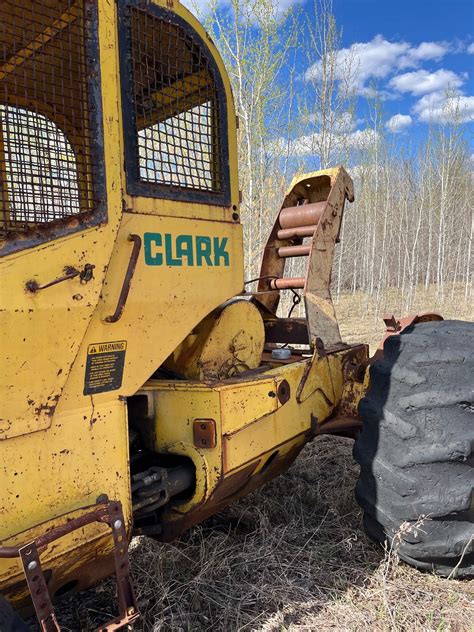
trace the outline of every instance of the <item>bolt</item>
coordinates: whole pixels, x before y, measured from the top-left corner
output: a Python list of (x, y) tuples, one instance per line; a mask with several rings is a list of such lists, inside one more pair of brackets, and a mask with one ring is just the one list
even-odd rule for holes
[(116, 520), (114, 523), (114, 527), (117, 531), (118, 530), (122, 527), (122, 523), (121, 520)]
[(28, 565), (28, 570), (31, 571), (35, 570), (37, 567), (37, 562), (35, 561), (31, 561)]

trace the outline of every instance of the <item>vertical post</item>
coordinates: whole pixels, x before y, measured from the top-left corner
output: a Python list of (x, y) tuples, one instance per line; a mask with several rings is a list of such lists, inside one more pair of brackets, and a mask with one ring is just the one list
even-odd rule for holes
[(6, 105), (0, 105), (0, 230), (2, 229), (7, 230), (10, 219), (10, 205), (7, 175), (7, 157), (5, 151), (4, 129), (6, 128)]
[(338, 240), (344, 208), (345, 200), (353, 201), (354, 197), (352, 180), (341, 166), (331, 178), (331, 187), (324, 211), (313, 236), (304, 292), (309, 337), (311, 345), (315, 346), (318, 338), (322, 340), (325, 346), (332, 346), (342, 341), (330, 289), (335, 246)]

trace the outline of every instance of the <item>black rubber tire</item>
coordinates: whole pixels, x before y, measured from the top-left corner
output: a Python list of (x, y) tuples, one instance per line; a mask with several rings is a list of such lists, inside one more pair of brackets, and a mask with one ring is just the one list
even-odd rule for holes
[(0, 595), (0, 632), (29, 632), (30, 627), (26, 625), (10, 605), (9, 602)]
[(364, 511), (364, 526), (369, 537), (378, 542), (392, 541), (400, 558), (411, 565), (445, 576), (468, 577), (474, 574), (474, 323), (459, 321), (439, 321), (418, 324), (385, 341), (383, 358), (370, 367), (370, 387), (358, 407), (364, 426), (354, 446), (354, 456), (361, 469), (355, 492), (357, 501)]

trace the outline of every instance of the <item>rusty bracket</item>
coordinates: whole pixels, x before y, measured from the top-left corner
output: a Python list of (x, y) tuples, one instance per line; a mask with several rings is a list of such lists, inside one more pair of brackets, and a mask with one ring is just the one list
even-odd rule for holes
[(193, 439), (195, 447), (200, 448), (215, 448), (217, 444), (217, 439), (216, 424), (214, 419), (195, 419), (193, 423)]
[(64, 269), (64, 275), (41, 285), (35, 280), (26, 281), (25, 289), (29, 292), (34, 294), (39, 291), (50, 287), (74, 278), (79, 277), (82, 284), (84, 284), (90, 281), (93, 277), (93, 271), (96, 265), (86, 263), (82, 271), (78, 270), (71, 266), (66, 266)]
[(20, 558), (41, 632), (59, 632), (60, 628), (55, 615), (44, 574), (41, 567), (39, 552), (45, 548), (52, 542), (74, 531), (94, 522), (106, 523), (111, 529), (114, 542), (115, 569), (119, 610), (119, 616), (98, 628), (95, 632), (111, 632), (127, 625), (139, 617), (129, 573), (128, 548), (128, 542), (121, 502), (116, 501), (95, 505), (85, 508), (86, 513), (46, 532), (35, 540), (20, 547), (0, 547), (0, 558)]
[(384, 315), (383, 319), (386, 326), (386, 331), (382, 339), (376, 352), (370, 361), (377, 359), (383, 355), (383, 347), (386, 339), (389, 337), (400, 333), (409, 327), (419, 323), (433, 321), (440, 321), (444, 320), (442, 316), (436, 313), (427, 312), (427, 313), (412, 315), (397, 319), (394, 315)]
[(56, 618), (44, 574), (42, 570), (37, 547), (34, 541), (18, 549), (20, 556), (27, 583), (32, 599), (34, 607), (42, 632), (54, 632), (61, 629), (60, 628)]

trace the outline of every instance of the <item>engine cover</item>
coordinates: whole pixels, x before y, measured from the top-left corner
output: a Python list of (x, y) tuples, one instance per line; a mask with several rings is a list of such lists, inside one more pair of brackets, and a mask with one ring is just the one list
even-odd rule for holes
[(263, 350), (265, 334), (263, 321), (259, 310), (250, 300), (235, 298), (225, 303), (205, 318), (169, 357), (164, 366), (178, 375), (190, 380), (220, 380), (229, 378), (244, 371), (257, 368), (260, 364)]

